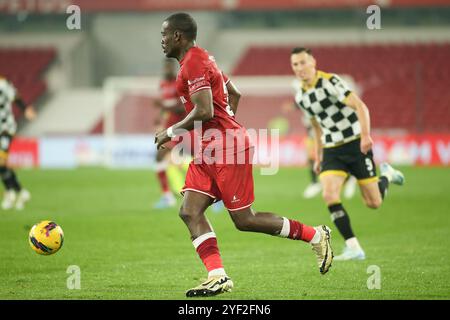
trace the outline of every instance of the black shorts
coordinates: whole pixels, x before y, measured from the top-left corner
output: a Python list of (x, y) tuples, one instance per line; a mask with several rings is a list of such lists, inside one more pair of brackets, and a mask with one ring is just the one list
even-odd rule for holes
[(13, 138), (11, 135), (5, 132), (2, 132), (0, 135), (0, 157), (3, 158), (7, 158), (8, 154)]
[(321, 175), (332, 174), (346, 176), (350, 174), (357, 178), (360, 184), (368, 183), (373, 181), (377, 181), (377, 177), (376, 166), (373, 159), (373, 153), (371, 149), (367, 154), (363, 154), (360, 150), (360, 139), (355, 140), (336, 147), (326, 148), (323, 149), (323, 160), (321, 164)]

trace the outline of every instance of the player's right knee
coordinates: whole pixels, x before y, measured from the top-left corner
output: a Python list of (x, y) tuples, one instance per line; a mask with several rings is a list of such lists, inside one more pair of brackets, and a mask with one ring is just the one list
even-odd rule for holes
[(240, 213), (235, 213), (231, 214), (232, 220), (236, 228), (240, 231), (250, 231), (254, 228), (252, 228), (253, 225), (252, 220), (253, 216), (242, 212), (238, 212)]
[(382, 201), (381, 197), (377, 198), (364, 199), (366, 206), (372, 209), (376, 209), (380, 207), (382, 203)]
[(201, 214), (200, 210), (196, 210), (191, 208), (186, 208), (183, 206), (182, 206), (179, 211), (179, 217), (186, 223), (193, 221), (197, 217)]
[(243, 219), (239, 219), (241, 220), (234, 221), (235, 227), (240, 231), (251, 231), (252, 229), (252, 225), (250, 221)]
[(184, 209), (183, 206), (182, 206), (179, 211), (179, 217), (184, 221), (188, 221), (190, 216), (187, 210)]

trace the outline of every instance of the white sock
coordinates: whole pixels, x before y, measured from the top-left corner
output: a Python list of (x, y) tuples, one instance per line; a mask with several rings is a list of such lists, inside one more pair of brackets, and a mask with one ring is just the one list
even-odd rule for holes
[(356, 237), (351, 237), (353, 238), (350, 238), (345, 241), (348, 248), (355, 250), (362, 250), (362, 249)]
[(222, 276), (226, 276), (226, 272), (225, 272), (224, 268), (217, 268), (219, 269), (215, 269), (208, 272), (208, 279), (209, 277)]
[(290, 224), (288, 219), (284, 217), (283, 218), (283, 225), (279, 235), (280, 237), (287, 238), (289, 236), (290, 230)]
[(155, 165), (155, 171), (158, 172), (165, 171), (168, 167), (168, 162), (166, 161), (162, 161), (160, 162), (156, 162)]
[(320, 242), (321, 236), (320, 230), (317, 228), (313, 228), (317, 231), (316, 232), (313, 237), (309, 243), (314, 244), (316, 244)]
[(169, 199), (174, 199), (174, 196), (172, 192), (170, 191), (166, 191), (165, 193), (164, 191), (164, 196)]

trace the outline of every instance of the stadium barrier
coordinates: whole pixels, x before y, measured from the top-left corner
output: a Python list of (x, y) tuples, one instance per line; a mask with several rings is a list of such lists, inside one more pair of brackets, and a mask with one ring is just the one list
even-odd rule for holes
[[(88, 136), (67, 136), (32, 138), (18, 137), (12, 142), (9, 159), (9, 164), (14, 167), (59, 168), (75, 168), (85, 166), (106, 166), (116, 168), (153, 168), (155, 155), (154, 135), (123, 135), (115, 136), (112, 140), (100, 135), (90, 135)], [(450, 134), (407, 134), (399, 136), (374, 135), (374, 155), (377, 162), (387, 161), (399, 165), (438, 166), (450, 166)], [(280, 167), (293, 166), (305, 166), (307, 162), (307, 155), (305, 145), (305, 136), (281, 136), (278, 145), (272, 145), (269, 140), (268, 148), (277, 147), (279, 152), (277, 161)], [(260, 166), (267, 166), (269, 153), (267, 148), (260, 148), (257, 144), (256, 148)]]

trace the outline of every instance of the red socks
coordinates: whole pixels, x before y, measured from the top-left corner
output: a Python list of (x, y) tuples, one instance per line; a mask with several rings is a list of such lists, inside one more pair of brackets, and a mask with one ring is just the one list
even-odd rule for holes
[(200, 236), (193, 240), (193, 244), (199, 256), (206, 268), (210, 276), (217, 272), (217, 275), (224, 274), (223, 266), (219, 250), (217, 245), (217, 241), (216, 236), (214, 232), (210, 232)]
[(164, 193), (169, 191), (168, 179), (167, 178), (166, 171), (164, 170), (162, 171), (158, 171), (157, 174), (161, 187), (161, 188)]
[(316, 233), (316, 231), (313, 227), (303, 224), (298, 221), (285, 218), (283, 218), (284, 220), (282, 229), (279, 236), (297, 240), (302, 240), (306, 242), (310, 242), (313, 238)]

